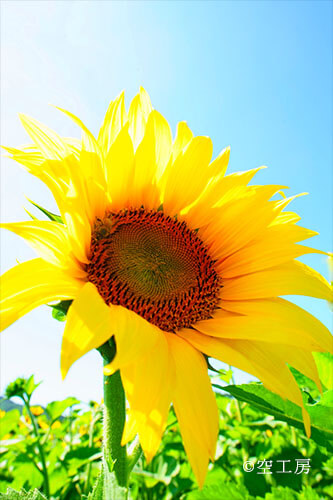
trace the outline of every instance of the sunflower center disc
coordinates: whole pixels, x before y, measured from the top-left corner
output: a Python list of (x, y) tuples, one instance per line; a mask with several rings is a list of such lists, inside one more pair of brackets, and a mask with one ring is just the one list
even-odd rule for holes
[(205, 247), (194, 231), (189, 230), (185, 222), (180, 222), (165, 215), (160, 211), (146, 211), (142, 209), (120, 211), (116, 213), (108, 212), (103, 219), (97, 219), (92, 233), (91, 250), (91, 260), (87, 267), (88, 279), (95, 284), (99, 292), (107, 304), (121, 305), (139, 314), (147, 320), (165, 331), (174, 332), (183, 327), (189, 327), (201, 319), (208, 319), (217, 306), (221, 283), (214, 267), (214, 262), (209, 256)]

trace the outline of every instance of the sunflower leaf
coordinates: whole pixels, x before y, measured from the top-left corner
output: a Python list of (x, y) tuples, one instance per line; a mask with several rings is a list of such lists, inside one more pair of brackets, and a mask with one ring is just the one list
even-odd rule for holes
[(105, 460), (103, 460), (101, 470), (96, 482), (92, 491), (88, 496), (88, 500), (127, 500), (128, 496), (127, 493), (127, 489), (118, 485), (114, 471), (109, 470), (109, 468)]
[[(53, 213), (42, 207), (36, 203), (29, 199), (27, 200), (45, 215), (52, 221), (58, 222), (59, 223), (63, 223), (62, 218), (58, 215)], [(31, 216), (30, 213), (29, 215)]]
[(223, 499), (234, 500), (254, 500), (254, 497), (250, 495), (247, 489), (243, 485), (227, 484), (216, 483), (205, 486), (202, 490), (193, 491), (186, 496), (186, 500), (219, 500)]
[(52, 317), (58, 321), (65, 321), (66, 319), (67, 313), (69, 308), (72, 303), (72, 300), (65, 300), (53, 305), (49, 305), (52, 307)]
[(7, 499), (8, 500), (46, 500), (46, 497), (40, 493), (37, 489), (28, 492), (24, 490), (24, 489), (19, 492), (16, 491), (11, 488), (8, 488), (6, 493), (0, 493), (0, 499), (3, 500)]
[(66, 409), (74, 405), (76, 405), (80, 403), (80, 401), (75, 398), (71, 397), (69, 397), (61, 401), (54, 401), (50, 403), (46, 406), (46, 410), (51, 419), (52, 423), (60, 417)]
[(329, 353), (318, 352), (313, 353), (316, 363), (320, 379), (322, 383), (327, 389), (332, 390), (333, 388), (333, 355)]
[[(256, 383), (238, 385), (231, 385), (220, 388), (240, 400), (244, 401), (268, 414), (273, 415), (277, 420), (281, 420), (293, 426), (303, 430), (304, 427), (301, 408), (288, 400), (285, 400), (267, 389), (262, 384)], [(305, 406), (311, 418), (311, 438), (319, 444), (325, 447), (329, 450), (333, 450), (333, 423), (331, 417), (332, 409), (328, 403), (331, 403), (330, 393), (326, 392), (318, 403), (313, 405), (307, 404)]]

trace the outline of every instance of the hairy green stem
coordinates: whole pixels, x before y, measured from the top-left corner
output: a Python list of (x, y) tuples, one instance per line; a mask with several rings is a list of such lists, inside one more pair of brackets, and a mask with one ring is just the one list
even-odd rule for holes
[(37, 446), (39, 453), (42, 466), (42, 471), (44, 482), (44, 492), (47, 498), (49, 498), (50, 494), (49, 484), (49, 480), (45, 457), (43, 447), (40, 440), (40, 435), (36, 424), (35, 419), (31, 411), (29, 401), (24, 397), (22, 397), (33, 427), (34, 433), (37, 440)]
[[(93, 445), (93, 442), (94, 428), (96, 421), (96, 412), (94, 411), (92, 415), (91, 424), (90, 422), (89, 431), (89, 438), (88, 445), (90, 449)], [(92, 465), (91, 461), (87, 466), (86, 478), (84, 487), (84, 491), (86, 495), (88, 495), (91, 472)]]
[[(119, 486), (127, 487), (128, 481), (127, 459), (126, 446), (121, 446), (121, 442), (125, 421), (126, 411), (124, 391), (119, 371), (110, 376), (104, 375), (104, 421), (103, 425), (104, 429), (104, 454), (106, 459), (110, 466), (111, 470), (114, 470)], [(102, 352), (104, 360), (104, 367), (111, 361), (109, 352)]]

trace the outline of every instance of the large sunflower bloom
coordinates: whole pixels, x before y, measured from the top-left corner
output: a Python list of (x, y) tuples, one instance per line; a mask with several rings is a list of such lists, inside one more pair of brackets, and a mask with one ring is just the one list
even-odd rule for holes
[(82, 142), (64, 138), (33, 119), (21, 115), (23, 125), (34, 144), (20, 149), (6, 148), (13, 158), (49, 187), (60, 210), (62, 222), (36, 220), (1, 225), (26, 239), (41, 257), (17, 265), (2, 276), (2, 329), (33, 308), (57, 300), (72, 300), (64, 332), (61, 355), (61, 370), (64, 377), (72, 364), (91, 349), (97, 348), (114, 336), (117, 351), (114, 360), (104, 368), (107, 375), (119, 370), (129, 405), (129, 418), (124, 429), (123, 444), (138, 435), (148, 462), (159, 448), (171, 401), (177, 416), (185, 448), (199, 484), (203, 484), (209, 460), (214, 458), (218, 429), (218, 411), (203, 354), (223, 361), (258, 377), (266, 387), (302, 407), (306, 433), (310, 433), (310, 418), (304, 409), (301, 393), (288, 367), (292, 365), (321, 386), (311, 351), (331, 351), (331, 336), (323, 324), (305, 310), (278, 296), (294, 294), (330, 299), (330, 286), (319, 273), (295, 259), (307, 253), (325, 253), (297, 243), (317, 234), (296, 224), (300, 218), (296, 213), (284, 210), (295, 197), (270, 200), (285, 187), (278, 185), (247, 185), (260, 168), (225, 176), (229, 155), (228, 147), (212, 163), (212, 141), (207, 137), (195, 137), (185, 122), (179, 123), (174, 141), (168, 123), (151, 105), (148, 95), (142, 88), (126, 113), (123, 93), (111, 103), (96, 139), (77, 117), (65, 111), (83, 130)]

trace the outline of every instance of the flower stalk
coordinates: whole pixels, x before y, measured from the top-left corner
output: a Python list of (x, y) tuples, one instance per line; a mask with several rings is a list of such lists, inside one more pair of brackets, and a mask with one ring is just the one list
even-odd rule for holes
[[(110, 469), (114, 471), (119, 486), (127, 487), (128, 483), (128, 474), (126, 446), (121, 446), (121, 441), (125, 423), (126, 413), (125, 396), (119, 370), (110, 376), (104, 375), (104, 420), (103, 425), (104, 455)], [(114, 345), (107, 343), (99, 349), (104, 359), (104, 365), (109, 364), (114, 355), (115, 349)]]
[(26, 409), (31, 421), (36, 439), (36, 442), (40, 457), (42, 469), (41, 471), (43, 476), (44, 492), (47, 498), (49, 498), (50, 494), (49, 481), (48, 472), (44, 452), (43, 447), (40, 440), (40, 437), (34, 416), (31, 411), (29, 401), (23, 394), (21, 397), (24, 403)]

